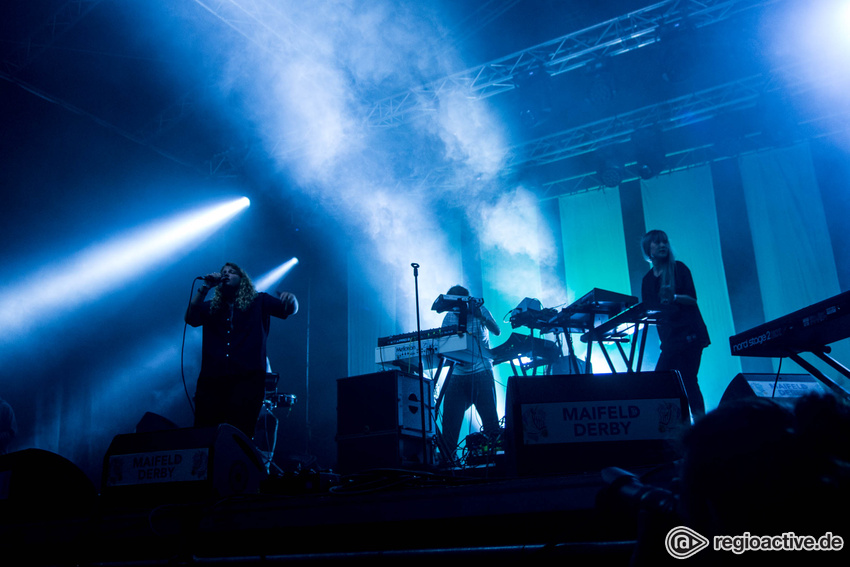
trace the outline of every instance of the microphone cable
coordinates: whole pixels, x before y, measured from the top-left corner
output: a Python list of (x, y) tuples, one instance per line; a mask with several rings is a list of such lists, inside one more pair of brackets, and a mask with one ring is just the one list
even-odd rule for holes
[[(195, 410), (191, 396), (189, 393), (184, 370), (184, 356), (188, 323), (186, 322), (184, 316), (184, 324), (181, 343), (180, 366), (180, 370), (182, 382), (189, 406), (194, 418)], [(194, 291), (195, 283), (197, 280), (203, 278), (196, 278), (193, 282), (190, 291), (189, 300), (189, 304), (187, 304), (187, 313)]]

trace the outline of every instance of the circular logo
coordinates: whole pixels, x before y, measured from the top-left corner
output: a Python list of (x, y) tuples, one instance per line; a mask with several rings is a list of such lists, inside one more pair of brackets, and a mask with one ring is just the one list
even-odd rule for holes
[(665, 539), (665, 546), (667, 551), (673, 558), (680, 559), (685, 559), (694, 555), (705, 548), (709, 545), (709, 540), (697, 532), (685, 526), (679, 526), (670, 530)]

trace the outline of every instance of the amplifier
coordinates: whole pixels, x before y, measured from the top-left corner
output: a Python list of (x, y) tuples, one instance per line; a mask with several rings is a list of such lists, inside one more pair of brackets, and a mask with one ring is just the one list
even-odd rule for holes
[(422, 431), (422, 414), (424, 398), (425, 424), (426, 432), (431, 432), (433, 427), (430, 410), (432, 397), (432, 381), (400, 371), (394, 370), (345, 378), (337, 379), (337, 432), (339, 436), (356, 435), (366, 435), (380, 432), (399, 431), (410, 434)]

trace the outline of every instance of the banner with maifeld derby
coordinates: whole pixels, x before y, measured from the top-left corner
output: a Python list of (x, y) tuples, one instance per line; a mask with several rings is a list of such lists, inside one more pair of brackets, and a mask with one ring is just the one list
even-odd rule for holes
[(675, 439), (681, 432), (682, 424), (681, 403), (678, 398), (642, 399), (599, 401), (549, 402), (523, 403), (521, 407), (523, 444), (572, 443), (616, 441)]

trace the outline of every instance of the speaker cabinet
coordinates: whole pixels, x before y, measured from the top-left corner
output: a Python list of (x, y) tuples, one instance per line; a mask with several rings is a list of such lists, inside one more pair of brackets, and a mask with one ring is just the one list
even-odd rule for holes
[(337, 432), (339, 436), (358, 435), (366, 435), (382, 432), (400, 432), (404, 434), (422, 434), (422, 396), (424, 391), (425, 409), (425, 431), (431, 433), (433, 426), (429, 409), (431, 405), (432, 395), (432, 385), (430, 379), (421, 379), (417, 376), (400, 371), (388, 371), (345, 378), (337, 380)]
[(679, 373), (673, 371), (585, 375), (562, 375), (538, 377), (511, 377), (508, 383), (506, 402), (506, 458), (510, 472), (520, 476), (566, 473), (597, 472), (606, 467), (650, 466), (674, 460), (681, 455), (679, 439), (690, 423), (688, 403)]
[(785, 403), (792, 404), (800, 397), (810, 393), (822, 394), (826, 393), (825, 387), (813, 376), (806, 374), (791, 374), (779, 375), (771, 373), (767, 374), (749, 373), (740, 373), (729, 383), (720, 401), (720, 405), (734, 400), (758, 397), (763, 398), (772, 398)]
[(251, 440), (235, 427), (225, 424), (217, 427), (205, 428), (190, 428), (119, 435), (114, 438), (104, 458), (102, 481), (102, 494), (105, 499), (137, 502), (144, 504), (212, 498), (257, 493), (266, 473), (262, 460)]

